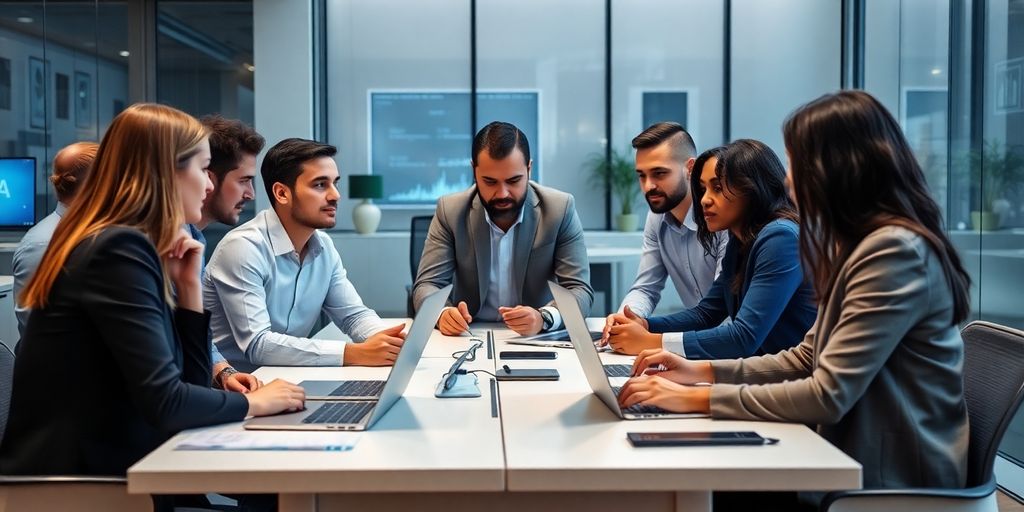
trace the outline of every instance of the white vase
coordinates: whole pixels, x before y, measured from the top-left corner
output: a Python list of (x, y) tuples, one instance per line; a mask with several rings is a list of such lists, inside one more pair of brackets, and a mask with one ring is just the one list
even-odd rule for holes
[(615, 225), (617, 231), (628, 232), (632, 232), (637, 230), (638, 222), (639, 218), (637, 214), (620, 214), (615, 217)]
[(381, 217), (381, 210), (369, 199), (364, 199), (353, 209), (352, 216), (354, 226), (357, 232), (361, 234), (371, 234), (375, 232), (379, 225)]

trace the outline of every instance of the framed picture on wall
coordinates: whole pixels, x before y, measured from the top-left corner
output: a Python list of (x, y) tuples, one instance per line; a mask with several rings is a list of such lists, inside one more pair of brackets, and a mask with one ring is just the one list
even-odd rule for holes
[(8, 59), (0, 57), (0, 109), (5, 110), (11, 110), (11, 61)]
[(56, 119), (69, 120), (69, 99), (70, 95), (69, 86), (70, 80), (68, 74), (59, 73), (55, 73), (55, 90), (56, 94), (55, 109), (55, 115)]
[(74, 87), (73, 92), (75, 108), (75, 123), (77, 128), (88, 128), (92, 127), (93, 119), (93, 115), (91, 85), (91, 78), (89, 74), (81, 71), (76, 71), (74, 75)]
[(34, 57), (29, 57), (28, 80), (29, 112), (29, 127), (36, 128), (42, 129), (46, 127), (46, 66), (44, 60)]

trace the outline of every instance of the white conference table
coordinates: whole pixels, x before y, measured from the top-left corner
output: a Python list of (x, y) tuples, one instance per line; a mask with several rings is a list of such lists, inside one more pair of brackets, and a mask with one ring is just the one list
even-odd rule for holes
[[(346, 452), (276, 451), (177, 451), (173, 449), (187, 433), (176, 436), (128, 470), (129, 493), (279, 493), (281, 511), (346, 510), (433, 510), (478, 512), (482, 507), (495, 511), (584, 509), (593, 511), (630, 509), (710, 511), (713, 490), (831, 490), (860, 488), (861, 466), (803, 425), (762, 422), (719, 421), (707, 419), (619, 420), (590, 390), (573, 349), (556, 349), (557, 359), (500, 361), (499, 351), (536, 349), (504, 343), (512, 331), (496, 330), (491, 360), (484, 345), (468, 368), (492, 370), (499, 366), (557, 368), (560, 381), (530, 382), (501, 382), (497, 387), (500, 405), (492, 402), (490, 377), (480, 374), (481, 398), (438, 399), (433, 396), (434, 388), (453, 361), (450, 353), (470, 346), (469, 338), (443, 337), (436, 330), (404, 396), (372, 430), (362, 434), (354, 449)], [(772, 446), (633, 448), (625, 438), (628, 431), (713, 431), (750, 430), (781, 440)], [(294, 381), (309, 379), (384, 378), (387, 368), (301, 368), (263, 367), (257, 373), (262, 379), (285, 378)], [(631, 357), (602, 353), (604, 362), (629, 363)], [(240, 431), (241, 422), (210, 428)], [(484, 334), (489, 326), (473, 326), (476, 333)]]

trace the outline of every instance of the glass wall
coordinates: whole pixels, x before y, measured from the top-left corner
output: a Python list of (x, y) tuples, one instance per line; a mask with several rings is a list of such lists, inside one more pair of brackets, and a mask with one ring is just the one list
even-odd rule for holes
[[(253, 0), (187, 1), (158, 0), (156, 18), (156, 101), (173, 106), (197, 117), (217, 113), (229, 118), (239, 119), (250, 125), (254, 125)], [(230, 227), (214, 222), (204, 232), (207, 238), (207, 255), (212, 254), (213, 249)], [(240, 223), (250, 220), (255, 214), (255, 202), (247, 202), (241, 214)]]
[[(605, 224), (603, 191), (591, 187), (587, 179), (589, 171), (584, 166), (590, 155), (603, 153), (606, 136), (605, 109), (605, 21), (604, 2), (600, 0), (566, 0), (555, 3), (545, 0), (528, 0), (512, 3), (501, 0), (477, 0), (477, 77), (479, 91), (517, 91), (539, 95), (539, 132), (530, 140), (535, 179), (544, 185), (571, 193), (577, 198), (576, 208), (585, 229), (603, 229)], [(495, 120), (494, 112), (478, 108), (477, 128)]]
[[(384, 175), (384, 213), (380, 229), (408, 230), (410, 215), (432, 215), (434, 201), (442, 194), (468, 187), (472, 180), (468, 152), (472, 135), (470, 95), (470, 4), (440, 0), (352, 0), (329, 2), (327, 10), (327, 79), (328, 141), (339, 148), (342, 194), (347, 196), (347, 175), (376, 173)], [(355, 202), (343, 200), (338, 216), (338, 228), (352, 229), (351, 210)]]
[[(68, 144), (78, 141), (99, 141), (111, 120), (128, 103), (128, 30), (126, 2), (85, 0), (56, 2), (0, 2), (0, 158), (34, 158), (34, 170), (28, 167), (35, 190), (34, 195), (28, 187), (19, 205), (35, 211), (29, 216), (33, 222), (47, 216), (56, 207), (56, 200), (48, 181), (54, 154)], [(9, 233), (12, 240), (20, 238), (22, 229)], [(4, 172), (19, 173), (14, 167), (8, 165)]]
[(790, 0), (767, 2), (756, 0), (733, 0), (731, 24), (732, 57), (731, 66), (731, 139), (752, 138), (766, 142), (784, 161), (785, 157), (781, 126), (785, 117), (797, 107), (824, 94), (840, 89), (841, 67), (841, 0)]
[[(729, 22), (723, 0), (580, 0), (508, 2), (479, 0), (464, 3), (402, 0), (327, 2), (328, 139), (340, 148), (341, 173), (377, 173), (385, 175), (382, 230), (405, 230), (412, 214), (430, 214), (437, 196), (470, 186), (469, 146), (473, 132), (488, 122), (498, 118), (519, 124), (531, 140), (536, 181), (574, 194), (584, 228), (607, 229), (619, 203), (607, 208), (605, 187), (593, 185), (587, 161), (610, 148), (631, 156), (630, 140), (649, 123), (666, 120), (680, 121), (693, 133), (700, 148), (708, 148), (735, 137), (755, 137), (766, 141), (782, 155), (780, 125), (792, 108), (840, 86), (840, 0), (791, 0), (766, 6), (756, 1), (734, 1)], [(467, 99), (475, 84), (477, 96), (475, 127)], [(341, 212), (338, 227), (351, 230), (349, 215)], [(726, 27), (730, 27), (731, 53), (726, 50)]]
[[(957, 158), (965, 162), (956, 168), (969, 182), (970, 192), (963, 193), (969, 200), (967, 220), (971, 232), (961, 232), (963, 254), (977, 269), (975, 292), (979, 318), (1024, 330), (1024, 309), (1020, 308), (1021, 291), (1024, 287), (1024, 4), (1005, 0), (985, 1), (983, 44), (984, 52), (983, 65), (973, 84), (981, 93), (980, 132), (974, 134), (972, 150)], [(997, 464), (997, 475), (1000, 484), (1019, 496), (1024, 496), (1024, 414), (1019, 413), (1007, 432), (1001, 447), (1001, 456), (1015, 467), (1010, 471), (999, 471), (1005, 464)]]
[[(1024, 329), (1024, 311), (1019, 306), (1020, 289), (1024, 288), (1024, 108), (1024, 12), (1018, 1), (994, 0), (971, 4), (984, 9), (972, 12), (965, 3), (951, 5), (949, 0), (902, 0), (890, 2), (866, 2), (865, 15), (864, 88), (882, 100), (898, 119), (925, 173), (933, 194), (943, 209), (950, 236), (972, 278), (972, 318)], [(997, 469), (998, 482), (1014, 494), (1024, 495), (1024, 418), (1019, 414), (1005, 436)], [(972, 55), (982, 56), (982, 62), (972, 62)], [(975, 25), (972, 17), (979, 16), (984, 22)]]
[[(684, 126), (692, 135), (699, 150), (717, 146), (724, 141), (724, 15), (724, 3), (718, 0), (667, 1), (663, 0), (621, 0), (612, 3), (612, 148), (629, 156), (632, 152), (630, 140), (648, 126), (661, 121), (675, 121)], [(637, 205), (641, 214), (647, 206), (641, 199)], [(619, 204), (614, 204), (612, 212), (618, 212)]]

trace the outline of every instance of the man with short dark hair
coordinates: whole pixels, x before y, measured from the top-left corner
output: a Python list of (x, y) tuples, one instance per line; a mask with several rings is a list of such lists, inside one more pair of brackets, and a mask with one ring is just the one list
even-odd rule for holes
[(256, 158), (263, 149), (265, 142), (264, 138), (251, 127), (238, 120), (224, 118), (218, 115), (209, 115), (199, 119), (209, 131), (209, 140), (211, 152), (211, 161), (207, 172), (214, 185), (214, 192), (207, 197), (203, 205), (201, 221), (196, 225), (201, 231), (214, 221), (231, 226), (236, 225), (245, 204), (254, 199), (253, 183), (256, 172)]
[[(214, 191), (205, 198), (202, 209), (202, 217), (199, 223), (187, 226), (191, 236), (205, 246), (207, 242), (202, 231), (214, 221), (231, 226), (236, 225), (245, 203), (254, 200), (253, 180), (255, 176), (256, 158), (263, 148), (265, 141), (253, 128), (238, 120), (227, 119), (217, 115), (209, 115), (199, 119), (209, 132), (208, 138), (212, 157), (206, 171), (214, 187)], [(216, 345), (211, 344), (211, 358), (214, 384), (222, 389), (239, 392), (247, 392), (260, 388), (260, 382), (254, 375), (237, 371), (220, 352)], [(205, 260), (201, 265), (205, 273)]]
[[(211, 326), (214, 341), (233, 365), (325, 366), (336, 365), (357, 365), (380, 366), (393, 364), (404, 341), (403, 324), (384, 329), (377, 314), (365, 306), (349, 280), (338, 252), (328, 235), (318, 230), (334, 226), (340, 192), (336, 188), (340, 173), (334, 160), (336, 147), (309, 140), (292, 138), (281, 141), (268, 151), (262, 164), (261, 173), (272, 207), (257, 214), (254, 219), (229, 232), (213, 252), (204, 280), (204, 305), (212, 313)], [(308, 338), (322, 311), (353, 340), (366, 340), (356, 343)]]
[[(79, 186), (89, 173), (98, 150), (98, 144), (91, 142), (78, 142), (65, 147), (55, 155), (53, 163), (53, 172), (49, 179), (54, 188), (57, 198), (56, 210), (27, 231), (15, 251), (12, 264), (14, 280), (13, 289), (16, 304), (15, 311), (17, 316), (19, 335), (23, 334), (31, 310), (20, 306), (18, 300), (22, 289), (26, 286), (37, 269), (58, 224), (74, 198)], [(12, 344), (18, 340), (2, 340)]]
[(471, 158), (475, 183), (471, 189), (441, 197), (428, 233), (413, 290), (414, 305), (417, 310), (428, 295), (454, 281), (455, 287), (437, 325), (444, 335), (457, 335), (467, 331), (472, 320), (500, 321), (520, 335), (532, 335), (561, 327), (561, 317), (554, 305), (547, 281), (556, 281), (574, 294), (583, 312), (589, 312), (593, 299), (593, 291), (589, 283), (589, 265), (580, 221), (575, 210), (572, 196), (530, 181), (531, 162), (528, 141), (522, 131), (510, 123), (492, 122), (478, 132), (473, 141)]
[[(694, 307), (708, 291), (721, 270), (721, 259), (724, 255), (728, 237), (725, 232), (717, 233), (718, 249), (714, 254), (708, 254), (700, 244), (692, 211), (693, 196), (690, 192), (689, 180), (696, 155), (695, 145), (691, 136), (679, 123), (661, 122), (650, 126), (633, 139), (632, 145), (636, 150), (635, 168), (641, 189), (651, 209), (644, 227), (643, 252), (635, 281), (622, 302), (619, 313), (607, 316), (603, 338), (607, 341), (610, 326), (617, 322), (617, 315), (632, 319), (650, 316), (659, 302), (666, 278), (670, 276), (685, 309)], [(675, 347), (678, 354), (681, 350), (681, 340), (666, 334), (666, 348)]]

